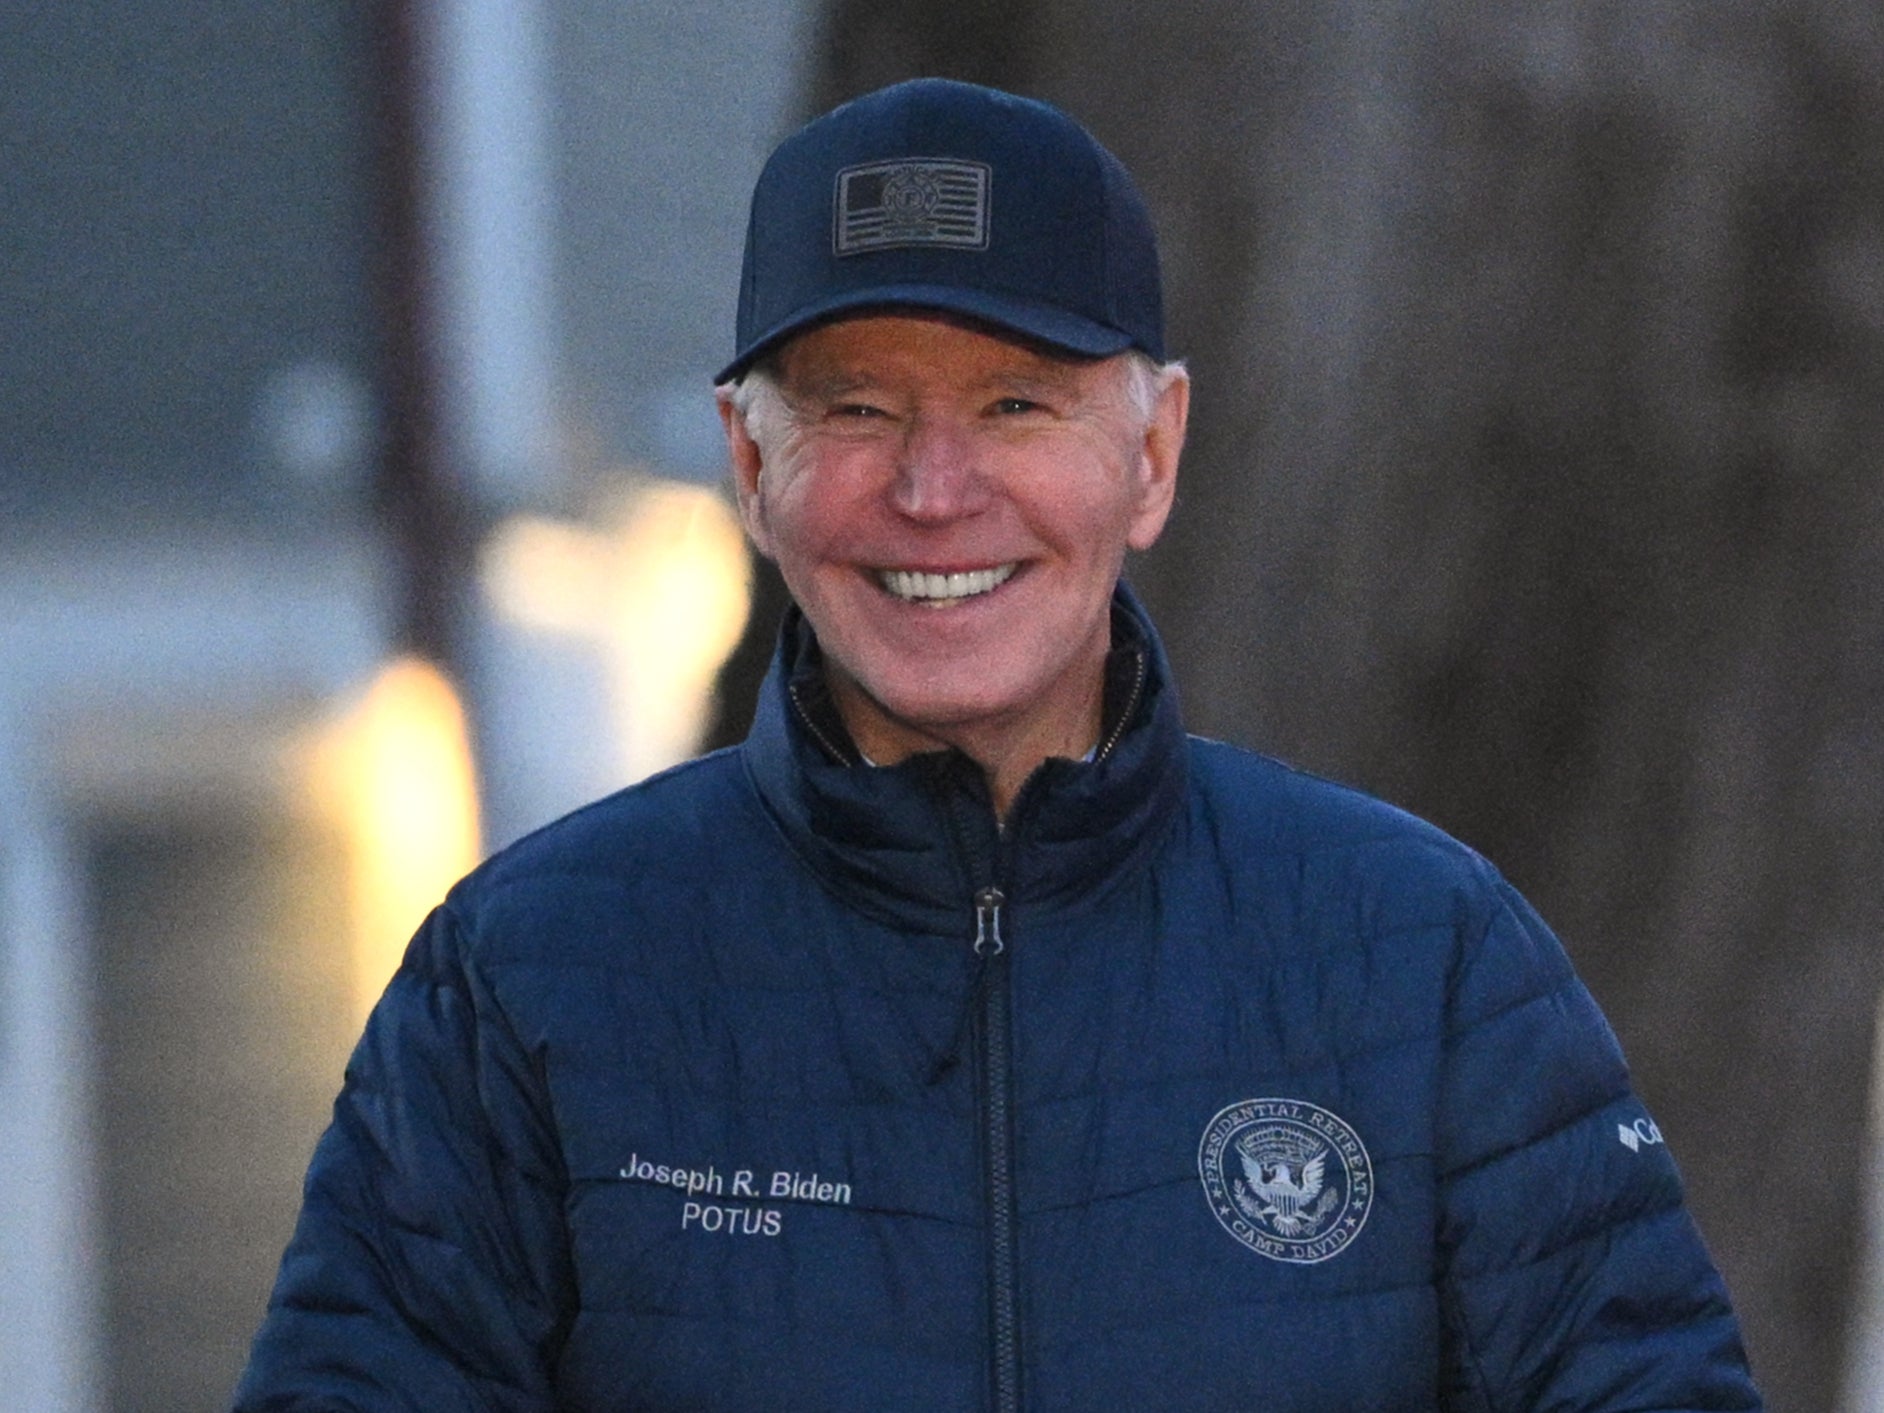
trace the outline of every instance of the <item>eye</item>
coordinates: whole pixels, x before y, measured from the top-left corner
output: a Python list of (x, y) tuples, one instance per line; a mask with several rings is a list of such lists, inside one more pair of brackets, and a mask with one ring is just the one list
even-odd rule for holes
[(830, 408), (830, 416), (842, 419), (860, 419), (879, 418), (887, 415), (882, 409), (866, 403), (837, 403)]
[(1021, 397), (1005, 397), (994, 402), (992, 410), (997, 414), (1003, 416), (1020, 415), (1044, 410), (1043, 404)]

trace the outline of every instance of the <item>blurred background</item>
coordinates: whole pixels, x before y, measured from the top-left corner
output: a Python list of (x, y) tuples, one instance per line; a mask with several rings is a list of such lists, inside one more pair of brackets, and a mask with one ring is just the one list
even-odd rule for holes
[(1132, 572), (1170, 640), (1193, 729), (1246, 742), (1425, 813), (1492, 857), (1552, 920), (1618, 1029), (1735, 1294), (1772, 1408), (1884, 1410), (1884, 1306), (1873, 1050), (1884, 949), (1884, 12), (1871, 0), (1442, 0), (1426, 6), (1209, 0), (736, 0), (714, 7), (576, 0), (21, 0), (0, 13), (0, 1406), (30, 1411), (216, 1408), (233, 1386), (296, 1210), (300, 1177), (364, 1012), (426, 907), (475, 859), (571, 806), (743, 732), (782, 592), (745, 554), (727, 510), (708, 378), (728, 354), (746, 194), (769, 145), (815, 110), (923, 71), (1002, 84), (1067, 106), (1135, 169), (1161, 226), (1173, 340), (1196, 376), (1195, 430), (1174, 525)]

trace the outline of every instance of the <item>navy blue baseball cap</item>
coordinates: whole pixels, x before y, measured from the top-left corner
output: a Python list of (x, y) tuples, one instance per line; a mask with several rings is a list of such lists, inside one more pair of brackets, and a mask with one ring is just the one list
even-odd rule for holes
[(761, 172), (752, 199), (737, 312), (736, 354), (715, 381), (739, 378), (759, 357), (816, 323), (875, 308), (923, 308), (960, 314), (1071, 354), (1098, 357), (1137, 348), (1161, 362), (1165, 356), (1159, 261), (1149, 212), (1124, 166), (1071, 117), (1043, 102), (956, 81), (920, 78), (874, 92), (819, 117), (780, 145)]

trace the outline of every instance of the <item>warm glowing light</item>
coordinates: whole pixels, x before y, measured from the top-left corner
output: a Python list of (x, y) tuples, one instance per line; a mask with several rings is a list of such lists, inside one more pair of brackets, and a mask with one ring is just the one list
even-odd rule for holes
[(455, 689), (437, 668), (414, 658), (389, 663), (363, 694), (323, 731), (310, 756), (312, 786), (348, 841), (354, 1001), (363, 1020), (396, 967), (408, 938), (453, 882), (477, 862), (480, 850), (475, 780), (464, 711)]
[(500, 526), (484, 552), (484, 582), (498, 610), (512, 621), (546, 631), (578, 635), (592, 635), (610, 592), (609, 545), (600, 533), (576, 525), (519, 515)]
[(607, 663), (623, 781), (635, 780), (687, 757), (695, 750), (704, 731), (715, 673), (736, 645), (750, 607), (750, 566), (739, 524), (724, 499), (707, 488), (646, 478), (636, 483), (600, 529), (524, 516), (504, 524), (487, 547), (483, 568), (486, 587), (498, 615), (526, 629), (575, 635), (592, 643)]

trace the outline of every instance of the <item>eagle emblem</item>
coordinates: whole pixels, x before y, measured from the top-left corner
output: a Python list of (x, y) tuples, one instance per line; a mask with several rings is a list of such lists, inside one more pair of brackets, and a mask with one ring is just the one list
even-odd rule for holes
[[(1298, 1166), (1286, 1156), (1271, 1163), (1238, 1148), (1247, 1181), (1235, 1183), (1233, 1188), (1238, 1206), (1254, 1219), (1266, 1220), (1282, 1235), (1294, 1237), (1316, 1229), (1326, 1215), (1329, 1203), (1335, 1194), (1325, 1190), (1325, 1150)], [(1297, 1166), (1299, 1170), (1292, 1175), (1291, 1166)]]
[[(1291, 1263), (1316, 1263), (1339, 1253), (1357, 1236), (1372, 1206), (1373, 1176), (1366, 1149), (1352, 1127), (1332, 1112), (1301, 1100), (1256, 1099), (1226, 1107), (1208, 1124), (1199, 1152), (1200, 1175), (1214, 1216), (1233, 1237), (1259, 1254)], [(1235, 1153), (1235, 1167), (1225, 1173), (1230, 1152)]]

